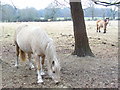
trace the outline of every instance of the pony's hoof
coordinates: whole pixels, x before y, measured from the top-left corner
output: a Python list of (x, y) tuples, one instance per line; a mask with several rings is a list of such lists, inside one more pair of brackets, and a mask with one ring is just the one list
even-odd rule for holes
[(41, 79), (37, 81), (38, 84), (42, 84), (43, 82), (43, 80)]
[(36, 68), (33, 68), (29, 67), (29, 70), (34, 70)]
[(42, 76), (46, 74), (42, 71), (40, 74), (41, 74)]
[(14, 66), (18, 69), (19, 68), (18, 65), (16, 65)]
[(33, 64), (30, 68), (33, 69), (35, 68)]
[(30, 69), (34, 69), (35, 68), (33, 64), (31, 62), (29, 65)]
[(59, 84), (61, 82), (58, 81), (56, 82), (55, 83), (55, 84)]

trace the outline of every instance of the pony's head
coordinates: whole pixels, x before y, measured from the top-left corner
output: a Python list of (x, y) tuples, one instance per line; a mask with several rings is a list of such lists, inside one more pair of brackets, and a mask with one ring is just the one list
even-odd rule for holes
[(57, 59), (58, 58), (54, 58), (51, 65), (52, 75), (51, 75), (53, 80), (55, 81), (55, 83), (61, 82), (60, 81), (60, 70), (61, 68), (59, 63)]
[(48, 59), (47, 63), (48, 61), (48, 73), (52, 78), (55, 82), (56, 83), (60, 82), (60, 68), (61, 70), (59, 62), (57, 58), (55, 46), (53, 45), (53, 41), (51, 40), (47, 45), (46, 51), (46, 55)]
[(109, 18), (106, 18), (105, 21), (107, 24), (109, 22)]

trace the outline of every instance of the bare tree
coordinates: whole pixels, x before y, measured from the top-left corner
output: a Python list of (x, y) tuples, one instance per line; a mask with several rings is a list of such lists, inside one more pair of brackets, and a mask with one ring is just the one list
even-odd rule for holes
[[(82, 56), (94, 56), (94, 55), (91, 50), (89, 44), (88, 38), (87, 36), (85, 23), (83, 11), (81, 2), (79, 1), (81, 0), (70, 0), (71, 13), (73, 21), (74, 32), (75, 40), (75, 49), (73, 53), (73, 55)], [(108, 4), (108, 6), (110, 5), (114, 5), (119, 6), (120, 2), (109, 3), (107, 2), (101, 2), (97, 0), (98, 1), (94, 0), (93, 1), (97, 4), (98, 2), (102, 3), (107, 6)]]
[(110, 11), (111, 13), (112, 19), (115, 19), (115, 17), (117, 13), (117, 7), (111, 7)]
[(86, 30), (85, 22), (84, 17), (84, 15), (81, 2), (80, 1), (76, 2), (74, 2), (71, 0), (70, 1), (71, 13), (73, 21), (74, 32), (75, 40), (75, 49), (73, 53), (73, 55), (82, 56), (94, 56), (90, 48), (87, 35)]
[(51, 3), (45, 10), (45, 19), (49, 19), (54, 20), (56, 19), (57, 11), (58, 13), (59, 7), (58, 9), (54, 3)]
[(112, 19), (115, 19), (115, 16), (117, 12), (117, 7), (120, 7), (120, 1), (118, 0), (109, 0), (109, 2), (105, 2), (100, 0), (91, 0), (96, 4), (106, 6), (113, 6), (114, 4), (114, 7), (111, 7), (110, 12), (111, 10), (112, 15)]
[(91, 16), (92, 16), (92, 20), (94, 20), (95, 12), (95, 6), (94, 2), (93, 2), (90, 0), (88, 0), (88, 8), (90, 8)]
[[(83, 10), (82, 7), (81, 0), (69, 0), (70, 4), (71, 13), (73, 21), (74, 36), (75, 38), (75, 49), (73, 53), (71, 54), (76, 55), (81, 57), (88, 56), (94, 56), (94, 55), (91, 50), (89, 44), (88, 37), (87, 36), (85, 23)], [(55, 0), (55, 1), (59, 2), (56, 0)]]
[(106, 10), (102, 8), (102, 13), (103, 21), (105, 18), (106, 14)]
[[(115, 19), (116, 14), (118, 10), (118, 7), (116, 6), (112, 6), (114, 7), (110, 7), (112, 8), (110, 10), (111, 14), (112, 17), (110, 18)], [(109, 0), (110, 3), (117, 2), (119, 1), (117, 0)]]
[(2, 9), (1, 0), (0, 3), (0, 21), (2, 21)]

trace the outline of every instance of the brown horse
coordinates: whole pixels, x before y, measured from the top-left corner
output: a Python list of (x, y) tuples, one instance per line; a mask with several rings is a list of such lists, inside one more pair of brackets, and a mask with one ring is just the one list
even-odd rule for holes
[(100, 29), (101, 28), (105, 29), (104, 30), (104, 33), (106, 33), (107, 24), (109, 23), (109, 18), (104, 19), (106, 20), (98, 20), (96, 24), (97, 26), (97, 33), (98, 31), (101, 32)]

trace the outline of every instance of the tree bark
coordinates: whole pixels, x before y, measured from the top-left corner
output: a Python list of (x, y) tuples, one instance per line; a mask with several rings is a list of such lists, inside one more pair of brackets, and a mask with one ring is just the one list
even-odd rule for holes
[(71, 12), (72, 17), (73, 21), (74, 34), (75, 38), (75, 49), (73, 53), (71, 54), (76, 55), (81, 57), (88, 56), (94, 56), (94, 55), (91, 50), (89, 46), (88, 38), (87, 37), (86, 28), (85, 24), (83, 11), (82, 7), (81, 2), (70, 2)]

